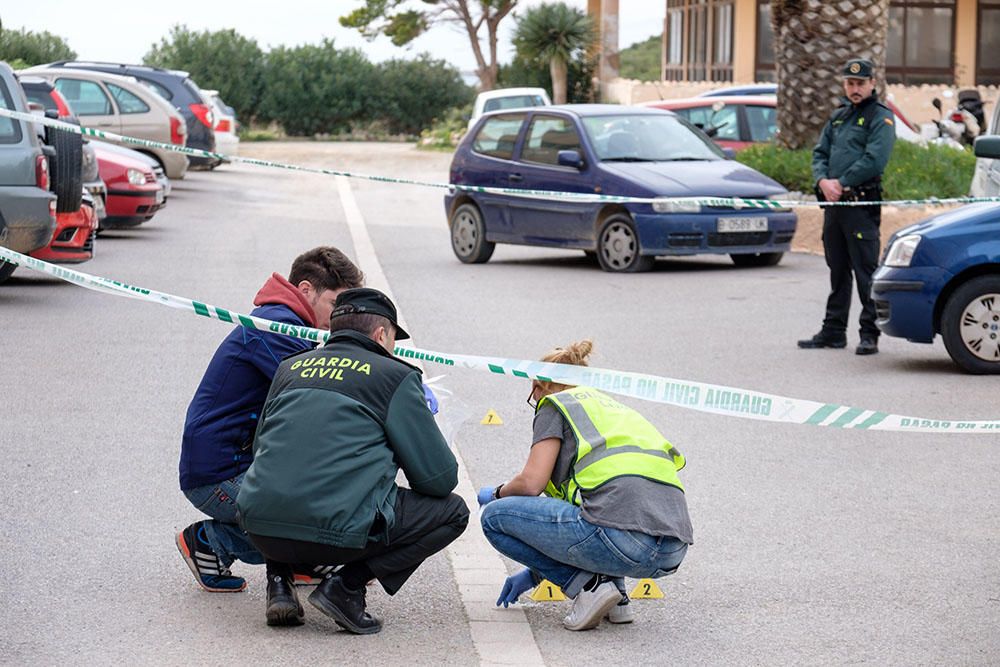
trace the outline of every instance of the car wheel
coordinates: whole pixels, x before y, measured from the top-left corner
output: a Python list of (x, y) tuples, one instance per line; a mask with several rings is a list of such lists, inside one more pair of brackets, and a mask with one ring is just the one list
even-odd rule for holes
[(17, 268), (19, 265), (0, 260), (0, 284), (1, 284), (8, 280)]
[(52, 191), (57, 195), (57, 212), (63, 213), (79, 211), (82, 200), (82, 169), (83, 161), (82, 136), (68, 131), (51, 128), (47, 128), (47, 141), (55, 150), (56, 154), (52, 165)]
[(609, 272), (641, 272), (650, 270), (655, 262), (655, 257), (642, 255), (640, 243), (633, 222), (626, 214), (615, 214), (608, 218), (601, 227), (598, 238), (597, 258), (602, 269)]
[(771, 252), (769, 253), (741, 254), (731, 254), (730, 257), (734, 264), (739, 267), (754, 267), (775, 266), (780, 262), (783, 256), (784, 252)]
[(963, 283), (948, 299), (941, 315), (941, 331), (948, 353), (956, 363), (968, 372), (976, 374), (1000, 374), (1000, 276), (982, 276)]
[(452, 214), (450, 221), (452, 249), (457, 258), (464, 263), (474, 264), (488, 262), (494, 251), (496, 244), (487, 240), (482, 215), (478, 208), (473, 203), (464, 203), (457, 207)]

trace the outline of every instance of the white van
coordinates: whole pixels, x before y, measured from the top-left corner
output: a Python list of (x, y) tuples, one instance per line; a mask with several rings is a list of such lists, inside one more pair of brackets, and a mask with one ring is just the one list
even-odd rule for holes
[(518, 87), (492, 90), (481, 93), (475, 99), (472, 116), (469, 121), (468, 127), (470, 130), (481, 115), (492, 111), (541, 106), (548, 106), (552, 104), (547, 92), (543, 88), (527, 87)]

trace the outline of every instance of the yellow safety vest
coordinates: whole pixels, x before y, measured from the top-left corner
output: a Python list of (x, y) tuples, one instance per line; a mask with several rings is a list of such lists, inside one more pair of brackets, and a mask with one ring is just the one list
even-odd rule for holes
[(557, 488), (549, 479), (545, 492), (549, 496), (581, 505), (581, 494), (595, 489), (613, 479), (624, 476), (638, 476), (685, 490), (676, 473), (686, 465), (683, 455), (666, 440), (655, 427), (637, 412), (595, 389), (583, 385), (543, 397), (539, 402), (536, 411), (549, 402), (562, 414), (570, 425), (577, 439), (577, 457), (568, 479)]

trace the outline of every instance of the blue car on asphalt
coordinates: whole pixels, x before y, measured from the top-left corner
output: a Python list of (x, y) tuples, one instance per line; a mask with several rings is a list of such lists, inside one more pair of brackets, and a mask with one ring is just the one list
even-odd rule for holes
[[(971, 205), (932, 217), (898, 231), (891, 237), (881, 265), (874, 275), (872, 291), (877, 313), (877, 324), (884, 334), (922, 343), (932, 343), (936, 334), (941, 334), (949, 354), (956, 363), (971, 374), (1000, 374), (1000, 204), (983, 203)], [(978, 138), (974, 149), (978, 157), (1000, 159), (1000, 135)]]
[(495, 112), (482, 117), (458, 146), (451, 165), (449, 182), (462, 185), (624, 196), (655, 199), (652, 203), (586, 202), (495, 193), (454, 190), (444, 197), (453, 251), (463, 263), (483, 263), (492, 256), (496, 242), (583, 250), (609, 272), (636, 272), (650, 269), (657, 255), (729, 254), (737, 266), (768, 266), (777, 264), (793, 238), (798, 217), (788, 209), (743, 209), (669, 200), (673, 197), (735, 197), (759, 199), (784, 199), (788, 194), (780, 184), (750, 168), (728, 158), (704, 133), (670, 111), (613, 105), (564, 105)]

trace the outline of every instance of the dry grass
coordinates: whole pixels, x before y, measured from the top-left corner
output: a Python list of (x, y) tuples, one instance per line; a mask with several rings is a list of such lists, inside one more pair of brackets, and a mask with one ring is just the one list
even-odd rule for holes
[[(818, 208), (797, 209), (798, 217), (798, 224), (796, 234), (792, 242), (792, 251), (801, 252), (823, 255), (822, 236), (823, 212)], [(883, 248), (891, 235), (899, 229), (936, 214), (956, 208), (956, 206), (939, 206), (935, 207), (884, 207), (882, 214), (881, 232)]]

